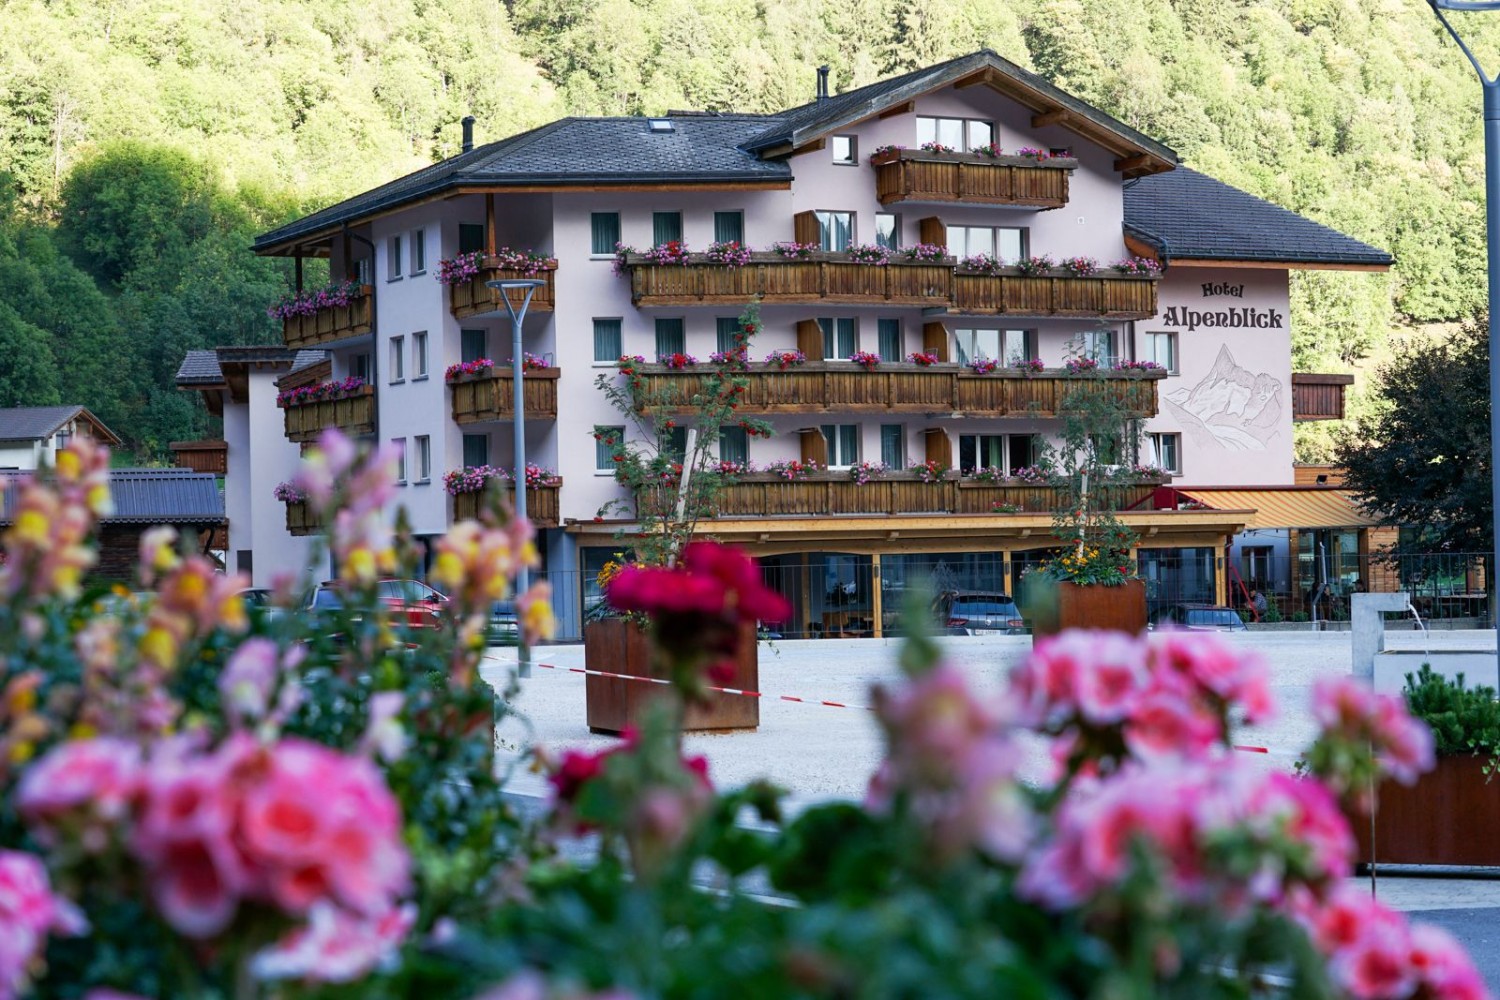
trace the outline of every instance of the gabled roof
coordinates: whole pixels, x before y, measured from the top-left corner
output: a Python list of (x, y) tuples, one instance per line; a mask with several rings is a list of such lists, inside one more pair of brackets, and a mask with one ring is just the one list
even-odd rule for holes
[(224, 379), (216, 350), (191, 350), (187, 352), (175, 376), (175, 383), (180, 387), (193, 387), (219, 385), (223, 383)]
[[(109, 471), (109, 489), (114, 505), (114, 513), (100, 520), (104, 524), (219, 525), (225, 523), (223, 499), (214, 475), (173, 468), (116, 468)], [(13, 489), (0, 490), (0, 524), (9, 524), (18, 500), (18, 491)], [(0, 472), (0, 485), (32, 474), (28, 473)]]
[(86, 408), (80, 405), (64, 406), (0, 408), (0, 441), (35, 441), (49, 438), (65, 425), (77, 418), (83, 419), (93, 427), (93, 438), (106, 443), (118, 444), (121, 439)]
[(249, 365), (286, 366), (289, 372), (296, 372), (324, 361), (328, 354), (321, 350), (291, 350), (283, 347), (261, 346), (241, 346), (188, 351), (175, 376), (176, 386), (186, 389), (206, 389), (227, 387), (229, 381), (224, 368), (241, 369)]
[(791, 109), (775, 117), (771, 125), (747, 144), (748, 150), (767, 151), (782, 147), (795, 148), (920, 96), (949, 85), (986, 85), (1012, 98), (1035, 113), (1052, 115), (1056, 123), (1126, 158), (1137, 157), (1142, 161), (1132, 166), (1118, 165), (1127, 176), (1172, 169), (1179, 159), (1173, 150), (989, 50), (984, 50)]
[(1384, 270), (1394, 262), (1391, 254), (1184, 166), (1173, 171), (1128, 181), (1124, 190), (1124, 232), (1154, 247), (1166, 264), (1176, 260), (1207, 260), (1233, 262), (1261, 262), (1308, 266), (1331, 265)]
[(512, 137), (479, 147), (380, 186), (259, 237), (252, 248), (258, 253), (288, 254), (299, 241), (326, 237), (343, 224), (466, 186), (497, 186), (557, 188), (621, 185), (637, 183), (703, 185), (738, 183), (789, 184), (792, 175), (786, 163), (764, 160), (740, 147), (766, 128), (767, 116), (732, 114), (690, 114), (670, 117), (671, 131), (651, 131), (649, 118), (567, 118)]

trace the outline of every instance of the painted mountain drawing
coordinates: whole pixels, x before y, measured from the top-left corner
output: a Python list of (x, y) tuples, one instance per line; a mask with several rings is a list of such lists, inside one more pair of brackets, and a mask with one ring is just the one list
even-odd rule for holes
[(1229, 451), (1264, 451), (1280, 431), (1282, 411), (1282, 383), (1267, 373), (1253, 373), (1237, 364), (1227, 347), (1222, 347), (1210, 372), (1191, 389), (1179, 388), (1166, 395), (1168, 404), (1188, 434), (1199, 444), (1217, 443)]

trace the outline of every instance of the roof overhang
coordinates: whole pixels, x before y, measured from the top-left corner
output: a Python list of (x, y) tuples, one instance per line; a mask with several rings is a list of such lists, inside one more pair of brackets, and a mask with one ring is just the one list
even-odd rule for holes
[(1200, 257), (1171, 255), (1164, 251), (1159, 238), (1137, 227), (1126, 224), (1124, 228), (1124, 240), (1127, 250), (1134, 255), (1155, 259), (1165, 266), (1189, 268), (1343, 271), (1383, 273), (1390, 271), (1392, 260), (1373, 261), (1344, 258), (1279, 258), (1220, 255), (1213, 257)]
[(1284, 486), (1255, 488), (1215, 487), (1182, 487), (1176, 489), (1177, 496), (1204, 504), (1209, 509), (1221, 514), (1244, 514), (1248, 529), (1296, 529), (1300, 530), (1355, 529), (1377, 525), (1379, 521), (1360, 510), (1351, 491), (1323, 486)]

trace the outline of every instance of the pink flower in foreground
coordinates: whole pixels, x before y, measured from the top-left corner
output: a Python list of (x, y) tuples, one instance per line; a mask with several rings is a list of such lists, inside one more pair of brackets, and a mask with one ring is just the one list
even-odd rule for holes
[(1380, 694), (1350, 677), (1321, 678), (1313, 689), (1313, 716), (1326, 734), (1355, 743), (1370, 743), (1377, 761), (1389, 776), (1404, 784), (1412, 785), (1420, 774), (1431, 769), (1434, 763), (1434, 748), (1432, 734), (1426, 725), (1410, 716), (1400, 696)]
[(68, 901), (52, 893), (45, 869), (39, 858), (22, 852), (0, 850), (0, 998), (7, 1000), (21, 993), (26, 983), (29, 967), (42, 951), (48, 934), (54, 932), (67, 936), (76, 936), (87, 931), (87, 923), (75, 907)]
[(256, 721), (266, 716), (280, 672), (279, 650), (275, 642), (265, 637), (253, 637), (241, 644), (230, 657), (218, 679), (222, 709), (232, 726)]
[(1420, 983), (1427, 991), (1422, 995), (1437, 1000), (1489, 1000), (1491, 993), (1463, 946), (1447, 931), (1434, 925), (1418, 923), (1411, 926), (1412, 947), (1410, 961)]
[(18, 812), (44, 843), (54, 842), (60, 827), (78, 832), (89, 849), (103, 848), (97, 835), (126, 816), (139, 790), (142, 774), (141, 752), (135, 743), (103, 736), (95, 739), (69, 741), (56, 746), (24, 772), (15, 794)]
[(359, 980), (379, 968), (392, 964), (415, 922), (417, 911), (414, 904), (406, 904), (375, 917), (358, 917), (324, 902), (313, 904), (306, 925), (293, 931), (280, 942), (256, 955), (251, 966), (253, 975), (262, 980), (294, 979), (309, 982), (344, 983)]

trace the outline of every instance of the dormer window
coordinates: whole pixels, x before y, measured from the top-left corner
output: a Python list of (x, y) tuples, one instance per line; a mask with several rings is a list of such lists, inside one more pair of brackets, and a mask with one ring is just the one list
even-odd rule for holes
[(671, 118), (649, 118), (648, 123), (649, 131), (653, 133), (670, 133), (676, 130)]

